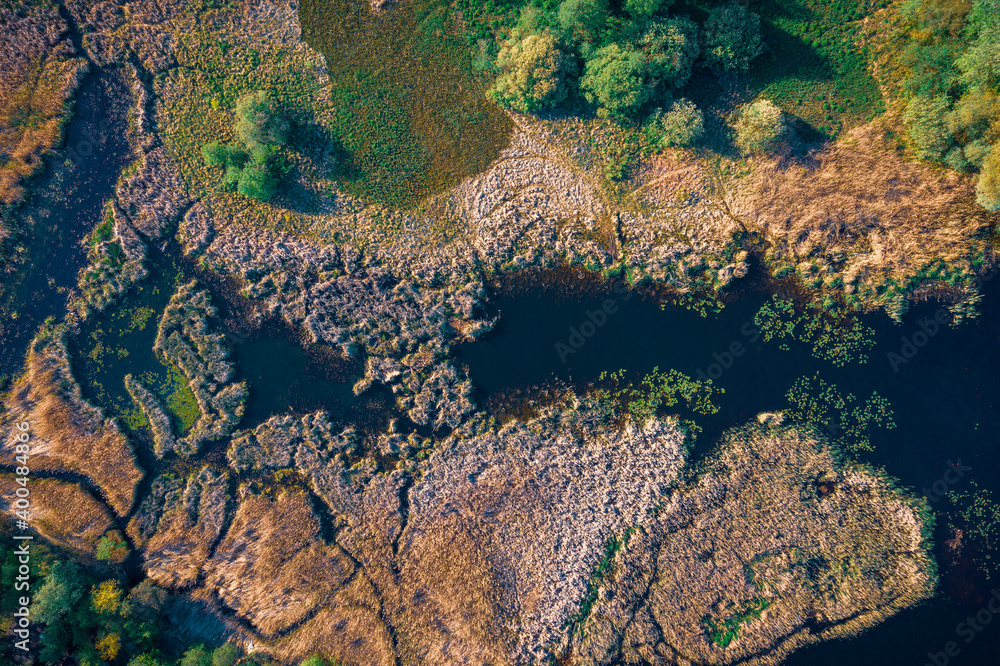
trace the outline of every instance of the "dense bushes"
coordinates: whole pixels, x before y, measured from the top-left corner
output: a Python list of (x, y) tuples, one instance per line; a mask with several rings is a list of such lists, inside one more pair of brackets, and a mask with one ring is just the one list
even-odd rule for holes
[(704, 121), (702, 112), (690, 101), (682, 98), (675, 102), (667, 113), (657, 112), (651, 118), (646, 128), (647, 136), (653, 146), (660, 148), (675, 146), (691, 146), (698, 142), (704, 134)]
[(966, 171), (980, 171), (977, 191), (979, 204), (992, 211), (1000, 210), (1000, 186), (995, 146), (1000, 140), (1000, 65), (996, 55), (1000, 50), (1000, 0), (975, 0), (971, 3), (953, 0), (909, 0), (901, 10), (910, 27), (910, 40), (901, 58), (908, 72), (901, 82), (901, 87), (908, 100), (904, 117), (908, 135), (918, 157), (942, 163), (951, 168)]
[(212, 142), (202, 147), (202, 155), (207, 166), (224, 166), (223, 186), (229, 189), (236, 189), (240, 194), (262, 201), (268, 201), (276, 194), (283, 171), (281, 150), (288, 138), (288, 123), (281, 115), (266, 91), (258, 91), (242, 97), (235, 107), (236, 119), (234, 130), (239, 143), (235, 145)]
[(521, 112), (533, 112), (559, 105), (566, 97), (568, 89), (566, 78), (572, 64), (559, 48), (556, 37), (548, 30), (532, 34), (504, 46), (498, 55), (497, 64), (500, 74), (488, 95), (497, 103)]
[(984, 161), (977, 184), (977, 202), (989, 211), (1000, 211), (1000, 144), (995, 144)]
[(763, 52), (764, 46), (760, 33), (760, 17), (734, 2), (722, 7), (715, 7), (711, 10), (704, 26), (705, 37), (705, 62), (717, 70), (745, 72), (749, 69), (750, 62)]
[(568, 41), (588, 44), (596, 42), (606, 27), (608, 16), (608, 0), (564, 0), (560, 6), (557, 14), (558, 22)]
[[(664, 14), (671, 0), (627, 0), (614, 11), (606, 0), (564, 0), (556, 9), (544, 10), (532, 5), (523, 9), (518, 20), (499, 50), (495, 64), (499, 74), (489, 94), (492, 99), (503, 106), (521, 112), (534, 112), (554, 107), (564, 102), (579, 103), (584, 100), (594, 105), (599, 115), (624, 120), (669, 104), (675, 91), (687, 83), (700, 52), (697, 23), (686, 17), (671, 17)], [(752, 25), (751, 14), (741, 14)]]
[(94, 666), (114, 660), (122, 654), (148, 652), (155, 649), (155, 641), (161, 630), (160, 618), (166, 592), (148, 583), (142, 583), (126, 595), (117, 580), (96, 581), (73, 562), (56, 561), (35, 595), (31, 609), (32, 615), (37, 621), (46, 625), (40, 636), (41, 649), (39, 655), (41, 661), (48, 664), (61, 662), (70, 654), (82, 666)]
[(772, 101), (761, 99), (743, 107), (735, 126), (737, 134), (736, 139), (737, 147), (745, 154), (750, 154), (762, 151), (772, 150), (784, 136), (787, 131), (787, 125), (782, 111)]

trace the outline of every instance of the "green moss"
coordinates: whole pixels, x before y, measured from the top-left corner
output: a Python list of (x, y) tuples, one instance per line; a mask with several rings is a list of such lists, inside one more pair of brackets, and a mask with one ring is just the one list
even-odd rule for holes
[(183, 434), (196, 422), (201, 413), (194, 394), (191, 390), (185, 377), (179, 368), (171, 364), (168, 371), (168, 380), (161, 394), (164, 398), (164, 404), (167, 410), (175, 419), (176, 432)]

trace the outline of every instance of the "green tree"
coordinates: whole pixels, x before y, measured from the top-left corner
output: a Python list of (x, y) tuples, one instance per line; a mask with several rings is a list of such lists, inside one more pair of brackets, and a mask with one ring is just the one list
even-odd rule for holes
[(684, 85), (690, 76), (692, 66), (699, 53), (696, 24), (688, 18), (682, 17), (673, 19), (651, 21), (648, 28), (637, 42), (636, 47), (644, 56), (646, 63), (644, 73), (654, 84), (662, 82), (665, 86), (678, 88)]
[(598, 113), (603, 116), (623, 116), (633, 113), (649, 99), (650, 90), (645, 78), (646, 60), (642, 53), (628, 46), (623, 47), (613, 43), (595, 51), (586, 63), (581, 85), (587, 100), (599, 106)]
[(652, 16), (659, 11), (667, 9), (671, 5), (673, 0), (625, 0), (625, 10), (631, 15), (636, 18), (647, 18)]
[(184, 653), (179, 663), (179, 666), (213, 666), (213, 654), (204, 644), (198, 644), (187, 649)]
[(977, 184), (977, 202), (984, 208), (992, 212), (1000, 211), (1000, 144), (995, 144), (989, 152), (983, 161)]
[(607, 25), (608, 15), (608, 0), (564, 0), (560, 5), (557, 17), (559, 23), (568, 41), (595, 43)]
[(962, 84), (973, 89), (996, 89), (1000, 84), (1000, 43), (1000, 0), (974, 0), (972, 8), (968, 16), (964, 37), (969, 45), (955, 63), (962, 74), (958, 78)]
[(227, 643), (215, 649), (212, 655), (212, 666), (233, 666), (239, 657), (240, 652), (238, 647), (232, 643)]
[(907, 105), (903, 118), (910, 138), (916, 149), (917, 156), (922, 159), (941, 160), (953, 143), (947, 120), (951, 104), (947, 96), (939, 95), (935, 97), (917, 96), (912, 98)]
[(41, 622), (50, 625), (58, 624), (62, 619), (74, 609), (86, 592), (85, 581), (79, 567), (75, 563), (66, 561), (57, 561), (53, 566), (43, 585), (34, 596), (31, 612), (32, 617)]
[(704, 121), (702, 112), (689, 100), (682, 98), (674, 102), (670, 110), (665, 114), (659, 111), (653, 116), (647, 127), (647, 135), (651, 143), (659, 149), (672, 146), (691, 146), (698, 142), (704, 135)]
[(235, 109), (237, 121), (234, 129), (238, 138), (245, 147), (250, 150), (259, 145), (282, 145), (286, 144), (289, 127), (287, 120), (279, 113), (272, 99), (267, 91), (255, 91), (240, 98)]
[(736, 144), (743, 154), (750, 154), (774, 149), (787, 132), (787, 125), (783, 114), (779, 107), (769, 100), (761, 99), (743, 107), (736, 125)]
[(751, 61), (763, 52), (764, 46), (760, 33), (760, 17), (734, 2), (724, 6), (712, 8), (704, 26), (705, 49), (704, 54), (706, 63), (717, 70), (743, 72), (748, 70)]
[(546, 30), (539, 33), (530, 34), (519, 40), (506, 44), (499, 53), (497, 61), (500, 74), (488, 95), (498, 104), (524, 113), (528, 113), (556, 106), (564, 100), (567, 94), (566, 78), (570, 62), (559, 48), (556, 37)]

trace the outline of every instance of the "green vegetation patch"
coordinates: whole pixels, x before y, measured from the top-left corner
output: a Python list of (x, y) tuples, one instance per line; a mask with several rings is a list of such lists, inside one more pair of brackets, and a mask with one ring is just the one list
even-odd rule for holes
[(759, 95), (771, 99), (788, 112), (801, 118), (833, 138), (853, 126), (863, 123), (884, 112), (883, 100), (876, 82), (867, 69), (871, 50), (862, 37), (861, 22), (878, 9), (889, 5), (886, 0), (765, 0), (752, 3), (751, 9), (761, 15), (763, 37), (769, 51), (754, 63), (750, 71), (751, 86)]
[(790, 407), (785, 413), (790, 418), (808, 424), (824, 424), (832, 435), (841, 436), (849, 448), (854, 451), (873, 451), (869, 433), (875, 425), (888, 429), (895, 429), (894, 413), (888, 400), (873, 391), (872, 397), (860, 404), (852, 393), (843, 394), (834, 384), (824, 381), (817, 372), (813, 377), (800, 377), (786, 394)]
[(157, 397), (170, 415), (177, 433), (182, 433), (191, 427), (201, 412), (185, 377), (179, 369), (158, 359), (153, 349), (157, 333), (157, 314), (163, 311), (182, 274), (175, 264), (153, 267), (152, 274), (117, 304), (88, 320), (76, 340), (77, 351), (74, 355), (75, 371), (87, 396), (108, 409), (110, 415), (119, 417), (128, 428), (135, 430), (149, 425), (146, 418), (125, 389), (124, 376), (130, 373), (140, 379)]
[(708, 615), (703, 618), (702, 622), (709, 639), (717, 645), (724, 648), (738, 638), (740, 626), (759, 618), (763, 612), (770, 606), (770, 601), (762, 596), (743, 603), (735, 612), (721, 620), (717, 620)]
[(802, 312), (797, 311), (793, 302), (776, 295), (755, 314), (754, 322), (761, 331), (764, 341), (781, 340), (781, 349), (789, 349), (787, 340), (794, 340), (811, 345), (813, 355), (840, 367), (850, 363), (867, 363), (867, 354), (874, 346), (874, 330), (860, 322), (856, 314), (830, 303), (825, 305), (811, 300)]
[(432, 0), (396, 4), (386, 11), (372, 12), (368, 0), (305, 0), (300, 7), (304, 38), (325, 56), (330, 73), (333, 114), (331, 138), (341, 151), (340, 185), (351, 194), (397, 207), (413, 206), (424, 195), (444, 189), (486, 168), (506, 145), (514, 127), (508, 118), (485, 97), (486, 83), (475, 74), (470, 49), (452, 20), (449, 3)]
[(948, 522), (953, 530), (961, 530), (967, 540), (973, 547), (978, 568), (991, 584), (1000, 578), (1000, 561), (996, 556), (996, 544), (1000, 542), (1000, 503), (996, 500), (992, 490), (980, 487), (974, 480), (970, 480), (971, 490), (949, 493), (948, 498), (954, 507)]
[(608, 407), (613, 415), (628, 415), (640, 422), (654, 416), (661, 407), (673, 407), (683, 398), (688, 410), (704, 415), (716, 413), (719, 409), (714, 400), (725, 390), (714, 386), (712, 380), (695, 380), (681, 372), (672, 369), (665, 373), (654, 367), (652, 372), (643, 377), (638, 383), (627, 380), (625, 369), (609, 373), (603, 371), (597, 380), (608, 384), (595, 390), (593, 396), (600, 402)]
[(583, 633), (583, 628), (598, 598), (600, 586), (614, 574), (614, 560), (616, 556), (627, 544), (636, 528), (630, 526), (621, 537), (613, 536), (605, 543), (603, 554), (594, 569), (588, 582), (588, 588), (576, 613), (567, 618), (564, 628), (569, 630), (570, 634)]

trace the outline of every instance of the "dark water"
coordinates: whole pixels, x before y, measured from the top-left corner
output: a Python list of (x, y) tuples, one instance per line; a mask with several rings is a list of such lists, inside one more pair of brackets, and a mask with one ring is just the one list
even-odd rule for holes
[(32, 189), (36, 191), (18, 214), (26, 239), (27, 255), (14, 274), (3, 275), (0, 294), (0, 375), (12, 375), (19, 371), (29, 342), (42, 322), (49, 316), (59, 318), (65, 313), (66, 289), (76, 287), (78, 271), (87, 264), (87, 251), (82, 241), (101, 219), (104, 204), (113, 194), (113, 187), (132, 153), (126, 137), (127, 113), (132, 93), (116, 70), (100, 69), (86, 77), (78, 92), (74, 117), (67, 127), (63, 156), (47, 158), (45, 173)]
[[(482, 340), (461, 346), (457, 361), (466, 365), (484, 404), (505, 410), (512, 397), (530, 395), (539, 387), (559, 381), (586, 387), (603, 371), (625, 369), (636, 375), (673, 368), (695, 377), (703, 372), (727, 392), (717, 400), (721, 410), (711, 417), (693, 416), (703, 428), (695, 453), (703, 456), (724, 429), (745, 423), (761, 412), (788, 408), (785, 393), (798, 377), (816, 374), (863, 401), (875, 391), (890, 401), (895, 413), (896, 429), (873, 428), (870, 436), (876, 451), (862, 454), (863, 459), (882, 467), (920, 494), (942, 479), (950, 461), (973, 468), (949, 490), (969, 490), (968, 479), (975, 479), (979, 486), (1000, 491), (1000, 410), (1000, 279), (987, 282), (981, 317), (956, 328), (942, 326), (932, 337), (917, 336), (916, 355), (894, 369), (886, 355), (903, 351), (903, 336), (912, 340), (921, 319), (933, 318), (939, 307), (928, 303), (915, 307), (900, 326), (880, 314), (863, 319), (877, 334), (867, 364), (849, 364), (842, 368), (813, 357), (807, 345), (794, 342), (783, 352), (777, 342), (754, 341), (752, 317), (771, 294), (750, 289), (718, 315), (706, 318), (682, 308), (661, 309), (655, 299), (605, 286), (568, 296), (555, 289), (496, 296), (492, 304), (501, 317), (496, 329)], [(829, 642), (794, 654), (788, 664), (928, 664), (927, 652), (941, 652), (950, 640), (961, 650), (950, 664), (1000, 664), (1000, 616), (967, 644), (955, 628), (965, 617), (984, 608), (991, 588), (978, 578), (964, 602), (943, 593), (924, 606), (906, 611), (858, 638)], [(603, 320), (597, 313), (609, 298), (614, 302), (602, 326), (586, 327), (593, 334), (573, 353), (558, 354), (557, 343), (570, 345), (573, 328), (583, 332), (585, 322)], [(731, 356), (733, 343), (742, 345), (742, 354)]]
[[(234, 381), (247, 381), (249, 395), (239, 428), (252, 428), (273, 415), (327, 410), (336, 424), (354, 424), (361, 432), (381, 432), (387, 424), (392, 401), (389, 391), (374, 389), (356, 397), (351, 388), (363, 372), (357, 361), (346, 360), (330, 347), (308, 344), (300, 340), (297, 331), (280, 320), (261, 314), (261, 304), (242, 297), (236, 282), (204, 270), (187, 260), (175, 258), (180, 250), (172, 243), (165, 252), (153, 249), (147, 266), (151, 274), (105, 311), (88, 319), (71, 341), (74, 370), (85, 396), (122, 419), (127, 428), (138, 412), (123, 384), (127, 373), (140, 377), (165, 400), (170, 386), (170, 370), (153, 350), (160, 316), (179, 285), (197, 279), (200, 288), (209, 290), (216, 313), (209, 321), (210, 331), (224, 334), (234, 367)], [(145, 468), (158, 474), (174, 463), (172, 459), (157, 461), (152, 457), (151, 440), (144, 426), (131, 429)], [(205, 453), (210, 458), (225, 446), (225, 439)]]

